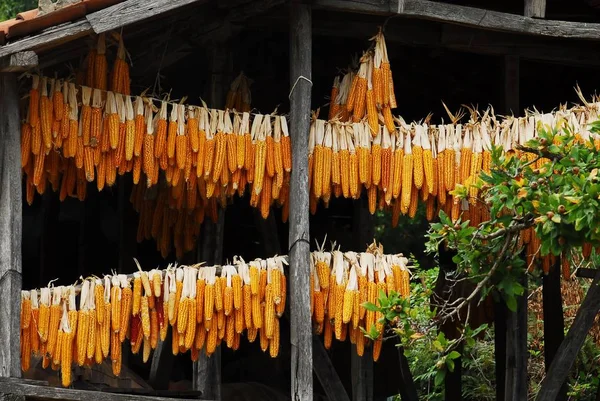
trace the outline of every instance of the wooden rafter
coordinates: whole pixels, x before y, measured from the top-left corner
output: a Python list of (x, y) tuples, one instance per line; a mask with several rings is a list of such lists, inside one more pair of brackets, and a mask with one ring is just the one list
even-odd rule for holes
[(314, 0), (314, 7), (319, 7), (343, 11), (375, 14), (389, 16), (402, 16), (468, 26), (480, 29), (550, 37), (595, 40), (600, 40), (600, 24), (594, 23), (547, 20), (542, 20), (513, 14), (426, 0)]

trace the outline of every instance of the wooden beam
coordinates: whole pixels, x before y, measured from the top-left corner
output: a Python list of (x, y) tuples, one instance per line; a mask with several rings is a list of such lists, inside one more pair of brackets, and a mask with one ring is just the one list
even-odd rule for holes
[[(545, 368), (547, 372), (553, 360), (560, 345), (564, 339), (564, 316), (563, 312), (561, 288), (560, 259), (557, 258), (557, 262), (551, 266), (548, 274), (544, 274), (542, 278), (543, 282), (542, 291), (543, 302), (544, 346)], [(565, 401), (568, 399), (567, 394), (568, 387), (565, 383), (562, 387), (555, 401)]]
[(0, 58), (20, 52), (28, 50), (35, 51), (42, 48), (47, 49), (53, 48), (62, 44), (85, 36), (93, 31), (90, 23), (86, 20), (82, 20), (76, 22), (54, 27), (32, 36), (24, 38), (0, 47)]
[(397, 346), (400, 365), (400, 378), (402, 382), (401, 390), (401, 395), (402, 401), (417, 401), (419, 400), (416, 387), (411, 373), (407, 358), (406, 358), (403, 346)]
[(546, 10), (546, 0), (525, 0), (524, 11), (524, 16), (526, 17), (541, 18), (545, 18)]
[(561, 38), (573, 38), (595, 40), (600, 40), (600, 24), (579, 22), (546, 20), (539, 20), (528, 17), (496, 11), (427, 0), (314, 0), (313, 6), (340, 11), (376, 14), (386, 16), (402, 16), (468, 26), (480, 29)]
[(528, 391), (527, 376), (527, 362), (528, 358), (527, 339), (527, 276), (524, 274), (522, 282), (524, 289), (523, 295), (517, 297), (517, 308), (516, 312), (509, 312), (507, 316), (506, 358), (505, 395), (504, 401), (517, 401), (526, 400)]
[(0, 72), (20, 72), (28, 70), (37, 66), (38, 64), (38, 57), (36, 53), (32, 51), (25, 51), (13, 54), (9, 57), (0, 60)]
[(555, 400), (565, 382), (589, 331), (593, 325), (597, 314), (600, 310), (600, 270), (597, 270), (596, 275), (589, 289), (565, 338), (562, 342), (552, 362), (536, 398), (537, 401)]
[(291, 313), (290, 324), (291, 364), (291, 401), (313, 400), (312, 353), (312, 330), (310, 306), (310, 286), (309, 281), (310, 269), (309, 200), (308, 173), (308, 139), (310, 120), (312, 81), (312, 7), (299, 0), (293, 0), (290, 9), (290, 134), (291, 138), (293, 167), (291, 176), (289, 216), (290, 306)]
[(314, 365), (314, 371), (329, 400), (330, 401), (350, 401), (345, 389), (334, 367), (324, 346), (318, 336), (312, 336), (312, 346)]
[[(372, 347), (366, 347), (362, 357), (357, 354), (356, 349), (356, 345), (351, 345), (351, 356), (352, 397), (354, 401), (373, 401), (373, 368)], [(365, 249), (374, 237), (374, 216), (369, 213), (368, 206), (368, 199), (365, 193), (358, 199), (353, 202), (353, 215), (352, 226), (353, 242), (352, 247), (355, 249)]]
[(171, 350), (172, 336), (172, 330), (168, 330), (167, 336), (164, 341), (160, 341), (154, 351), (152, 358), (148, 383), (154, 390), (163, 390), (168, 389), (169, 386), (171, 367), (172, 369), (174, 357)]
[[(130, 394), (121, 394), (113, 392), (109, 392), (82, 390), (58, 387), (52, 387), (47, 385), (33, 384), (29, 381), (13, 378), (0, 378), (0, 394), (7, 394), (13, 397), (21, 397), (25, 396), (29, 399), (34, 399), (47, 400), (51, 399), (56, 400), (72, 400), (76, 401), (81, 400), (108, 401), (181, 401), (181, 398), (134, 395)], [(7, 398), (12, 400), (13, 398)]]
[(86, 18), (90, 24), (95, 33), (99, 34), (123, 27), (155, 17), (169, 11), (171, 11), (187, 5), (206, 2), (208, 0), (180, 0), (176, 1), (170, 0), (128, 0), (87, 15)]
[[(22, 234), (22, 198), (20, 156), (20, 139), (19, 96), (17, 86), (17, 75), (13, 73), (0, 74), (0, 133), (0, 293), (3, 299), (0, 303), (0, 367), (0, 377), (21, 377), (20, 358), (20, 295), (22, 287), (22, 252), (21, 248)], [(0, 392), (4, 391), (0, 385)]]

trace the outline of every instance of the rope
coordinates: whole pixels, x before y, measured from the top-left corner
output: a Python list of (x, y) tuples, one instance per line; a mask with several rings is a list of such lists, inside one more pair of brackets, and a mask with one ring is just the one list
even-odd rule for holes
[(291, 89), (287, 98), (291, 100), (291, 97), (298, 83), (301, 79), (303, 79), (308, 82), (312, 87), (313, 83), (309, 78), (308, 78), (302, 75), (300, 75), (296, 80)]

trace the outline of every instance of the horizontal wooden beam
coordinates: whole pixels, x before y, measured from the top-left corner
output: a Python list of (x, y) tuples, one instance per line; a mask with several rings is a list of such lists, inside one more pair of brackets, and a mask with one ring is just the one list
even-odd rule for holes
[(102, 33), (146, 20), (193, 3), (203, 3), (208, 0), (128, 0), (87, 15), (86, 18), (95, 33)]
[(35, 51), (42, 48), (47, 49), (55, 47), (67, 42), (83, 37), (93, 32), (91, 25), (87, 20), (83, 20), (75, 22), (57, 26), (41, 32), (35, 35), (18, 40), (0, 47), (0, 59), (10, 55), (28, 50)]
[(13, 54), (9, 57), (0, 60), (0, 72), (20, 72), (25, 71), (38, 66), (38, 57), (36, 53), (32, 51), (26, 51)]
[(402, 16), (468, 26), (480, 29), (549, 37), (594, 40), (600, 40), (600, 24), (566, 21), (542, 20), (518, 15), (495, 11), (427, 0), (314, 0), (314, 6), (333, 10), (394, 16)]
[[(122, 394), (111, 392), (80, 390), (42, 385), (33, 384), (29, 381), (20, 379), (10, 378), (0, 378), (0, 396), (5, 395), (24, 396), (29, 399), (78, 400), (113, 401), (180, 401), (181, 398), (146, 396), (127, 394)], [(191, 399), (189, 396), (185, 399)]]

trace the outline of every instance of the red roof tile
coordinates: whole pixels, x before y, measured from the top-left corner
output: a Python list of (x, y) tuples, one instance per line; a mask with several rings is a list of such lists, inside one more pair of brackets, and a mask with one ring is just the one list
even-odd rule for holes
[(90, 13), (103, 9), (120, 2), (124, 0), (82, 0), (81, 2), (73, 4), (67, 6), (43, 15), (38, 16), (38, 9), (21, 12), (13, 19), (2, 22), (0, 22), (0, 45), (4, 45), (7, 40), (12, 40), (32, 34), (54, 26), (79, 19)]

